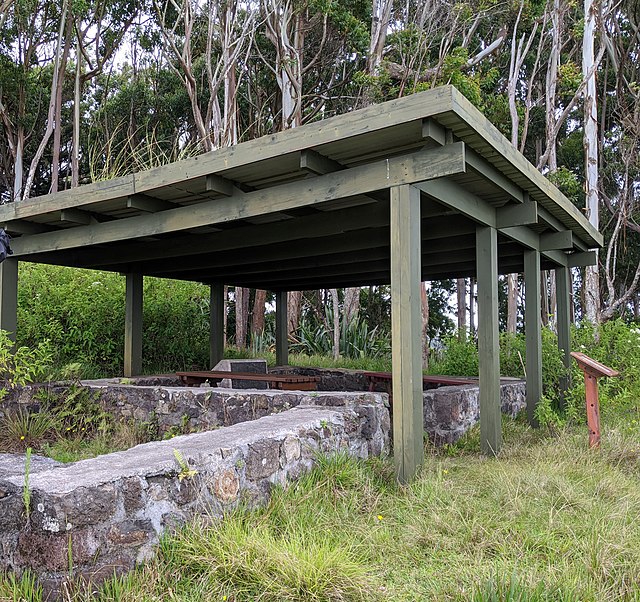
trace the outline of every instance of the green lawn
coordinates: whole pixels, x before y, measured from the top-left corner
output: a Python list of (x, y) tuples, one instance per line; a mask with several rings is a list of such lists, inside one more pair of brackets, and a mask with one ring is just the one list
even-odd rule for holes
[[(177, 535), (163, 541), (157, 560), (129, 576), (109, 583), (99, 595), (78, 594), (76, 600), (91, 600), (203, 602), (207, 601), (454, 600), (587, 601), (640, 600), (640, 434), (635, 413), (605, 412), (603, 445), (600, 450), (587, 450), (587, 428), (579, 424), (554, 433), (545, 430), (533, 431), (520, 421), (505, 421), (505, 448), (498, 459), (486, 459), (477, 452), (477, 431), (455, 446), (437, 451), (428, 447), (425, 468), (410, 487), (400, 488), (394, 484), (392, 465), (386, 460), (360, 463), (341, 457), (322, 460), (319, 468), (284, 491), (277, 491), (267, 507), (252, 511), (236, 511), (220, 523), (190, 525)], [(14, 600), (19, 585), (0, 581), (0, 599)]]

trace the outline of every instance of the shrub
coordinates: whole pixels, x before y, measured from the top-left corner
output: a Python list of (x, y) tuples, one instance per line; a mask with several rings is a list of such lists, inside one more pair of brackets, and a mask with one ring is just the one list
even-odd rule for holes
[[(103, 377), (121, 373), (123, 364), (124, 326), (125, 308), (124, 278), (118, 274), (37, 264), (21, 264), (18, 297), (18, 343), (35, 349), (43, 340), (49, 340), (54, 351), (53, 361), (59, 376)], [(199, 284), (145, 277), (144, 285), (143, 334), (143, 371), (156, 372), (200, 367), (208, 363), (209, 299), (208, 288)]]
[[(601, 408), (605, 414), (613, 407), (634, 413), (638, 412), (640, 397), (640, 329), (619, 319), (595, 326), (587, 322), (572, 328), (572, 349), (583, 352), (589, 356), (621, 372), (620, 378), (604, 378), (599, 380), (599, 396)], [(583, 375), (576, 362), (572, 362), (570, 373), (571, 386), (565, 397), (566, 412), (562, 413), (557, 410), (559, 403), (559, 392), (557, 388), (546, 387), (545, 396), (538, 410), (538, 418), (542, 424), (559, 424), (569, 419), (583, 419), (585, 398), (584, 381)], [(552, 365), (551, 371), (557, 376), (565, 373), (561, 361), (557, 360)]]
[(0, 389), (0, 400), (7, 394), (8, 390), (17, 386), (22, 386), (44, 378), (51, 366), (52, 358), (51, 348), (47, 340), (38, 343), (33, 347), (21, 346), (15, 347), (7, 332), (0, 330), (0, 378), (2, 382)]

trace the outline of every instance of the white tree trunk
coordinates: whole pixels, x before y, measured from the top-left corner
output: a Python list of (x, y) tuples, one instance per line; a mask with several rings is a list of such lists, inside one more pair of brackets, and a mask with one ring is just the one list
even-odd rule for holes
[(459, 336), (463, 336), (466, 329), (466, 279), (462, 278), (458, 278), (456, 282), (457, 296), (457, 327)]
[(421, 285), (421, 297), (422, 319), (422, 366), (424, 370), (428, 369), (429, 357), (429, 338), (428, 334), (429, 320), (429, 309), (427, 287), (429, 286), (427, 282), (423, 282)]
[[(595, 0), (584, 0), (584, 13), (585, 21), (582, 52), (582, 69), (586, 82), (584, 98), (584, 133), (586, 210), (589, 221), (595, 228), (599, 228), (599, 198), (597, 116), (597, 95), (594, 44), (595, 46), (596, 6)], [(598, 264), (594, 266), (588, 266), (585, 271), (585, 317), (592, 323), (598, 323), (600, 315), (599, 273)]]
[(338, 292), (337, 289), (330, 289), (330, 293), (332, 298), (333, 314), (333, 356), (334, 360), (339, 359), (340, 355), (340, 312)]
[(73, 118), (72, 141), (71, 164), (71, 187), (74, 188), (79, 185), (79, 162), (80, 152), (79, 148), (80, 144), (80, 126), (81, 110), (80, 110), (82, 91), (82, 67), (83, 59), (81, 49), (81, 42), (78, 38), (76, 48), (76, 70), (74, 86), (74, 105)]
[(372, 11), (372, 18), (369, 53), (367, 60), (367, 72), (371, 75), (377, 75), (381, 62), (392, 10), (393, 4), (393, 0), (373, 0)]

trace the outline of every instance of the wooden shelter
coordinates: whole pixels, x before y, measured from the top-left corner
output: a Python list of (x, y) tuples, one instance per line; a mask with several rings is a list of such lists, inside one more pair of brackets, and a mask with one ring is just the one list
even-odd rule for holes
[(499, 391), (498, 316), (498, 274), (524, 272), (526, 293), (527, 397), (530, 420), (541, 393), (540, 269), (556, 270), (559, 343), (569, 364), (570, 267), (592, 264), (603, 239), (581, 212), (523, 157), (454, 87), (447, 86), (359, 110), (144, 172), (0, 207), (0, 223), (13, 237), (14, 256), (0, 265), (0, 328), (16, 331), (17, 264), (20, 260), (123, 272), (126, 276), (125, 375), (140, 372), (142, 340), (142, 277), (147, 275), (203, 282), (211, 285), (211, 364), (222, 358), (222, 293), (224, 284), (267, 289), (277, 292), (277, 362), (287, 362), (286, 291), (391, 283), (392, 298), (392, 335), (395, 459), (400, 480), (410, 479), (423, 458), (420, 281), (473, 276), (477, 277), (480, 378), (481, 444), (486, 453), (498, 452), (501, 442)]

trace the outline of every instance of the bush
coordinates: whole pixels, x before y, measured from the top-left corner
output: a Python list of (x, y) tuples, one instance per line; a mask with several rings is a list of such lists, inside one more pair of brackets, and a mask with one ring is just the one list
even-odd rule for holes
[(7, 394), (8, 389), (28, 384), (44, 378), (51, 367), (52, 361), (51, 347), (48, 340), (41, 341), (32, 348), (25, 346), (19, 346), (15, 347), (7, 332), (0, 330), (0, 400)]
[[(62, 377), (73, 371), (75, 376), (91, 377), (113, 376), (122, 372), (123, 358), (125, 305), (124, 278), (119, 274), (36, 264), (21, 264), (18, 297), (18, 344), (35, 348), (44, 340), (49, 340), (54, 351), (53, 362)], [(208, 364), (209, 347), (208, 288), (199, 284), (145, 277), (144, 288), (145, 296), (143, 322), (143, 371), (148, 372), (187, 370)]]

